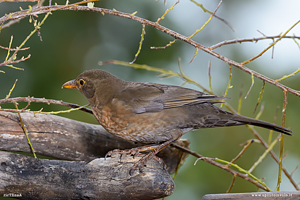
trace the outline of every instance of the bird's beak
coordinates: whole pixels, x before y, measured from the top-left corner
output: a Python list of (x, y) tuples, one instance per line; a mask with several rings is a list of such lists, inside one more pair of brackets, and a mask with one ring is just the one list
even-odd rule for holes
[(62, 88), (73, 89), (71, 88), (76, 88), (77, 87), (75, 83), (75, 80), (70, 80), (72, 81), (69, 81), (63, 84), (62, 87)]

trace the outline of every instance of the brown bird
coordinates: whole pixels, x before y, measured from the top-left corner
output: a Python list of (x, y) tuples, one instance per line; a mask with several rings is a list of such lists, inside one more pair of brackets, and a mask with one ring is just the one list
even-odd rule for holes
[(85, 71), (74, 80), (68, 81), (61, 88), (76, 88), (88, 99), (94, 115), (99, 123), (110, 133), (125, 140), (147, 144), (156, 144), (151, 152), (143, 157), (139, 162), (134, 165), (131, 171), (139, 166), (143, 166), (150, 158), (154, 156), (161, 150), (176, 140), (189, 131), (202, 128), (207, 128), (233, 126), (249, 124), (269, 129), (289, 135), (292, 131), (283, 127), (270, 123), (242, 116), (225, 111), (215, 106), (222, 97), (206, 94), (198, 91), (177, 86), (149, 83), (131, 82), (122, 80), (111, 74), (102, 70), (97, 69)]

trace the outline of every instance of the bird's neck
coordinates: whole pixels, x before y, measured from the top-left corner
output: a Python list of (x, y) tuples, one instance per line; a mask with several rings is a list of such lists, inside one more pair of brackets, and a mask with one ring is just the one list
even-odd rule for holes
[(90, 102), (91, 106), (93, 103), (96, 104), (98, 106), (102, 106), (112, 101), (113, 98), (120, 92), (126, 88), (126, 86), (127, 82), (120, 79), (112, 79), (114, 80), (109, 79), (111, 80), (106, 80), (101, 83), (101, 88), (100, 90), (96, 90), (95, 99), (93, 100), (94, 102)]

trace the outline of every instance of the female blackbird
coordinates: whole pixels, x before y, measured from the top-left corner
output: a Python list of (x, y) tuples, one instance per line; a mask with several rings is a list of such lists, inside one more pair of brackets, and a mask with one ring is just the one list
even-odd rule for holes
[(283, 127), (270, 123), (246, 117), (228, 112), (219, 108), (214, 105), (217, 101), (224, 98), (213, 95), (209, 95), (198, 91), (177, 86), (166, 85), (150, 83), (130, 82), (122, 80), (107, 72), (99, 69), (85, 71), (74, 80), (68, 81), (61, 88), (75, 88), (81, 92), (88, 100), (91, 106), (94, 115), (99, 123), (110, 133), (126, 140), (148, 144), (159, 144), (150, 149), (154, 149), (131, 168), (133, 169), (143, 164), (161, 150), (179, 138), (184, 134), (192, 130), (203, 128), (207, 128), (233, 126), (248, 124), (257, 126), (273, 130), (290, 135), (292, 131)]

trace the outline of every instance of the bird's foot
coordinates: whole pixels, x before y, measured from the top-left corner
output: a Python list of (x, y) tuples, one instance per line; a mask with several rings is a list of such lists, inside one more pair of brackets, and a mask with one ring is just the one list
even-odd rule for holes
[[(120, 154), (120, 161), (123, 155), (130, 155), (134, 157), (137, 156), (143, 156), (138, 162), (134, 164), (129, 173), (132, 175), (133, 171), (138, 168), (141, 173), (142, 171), (142, 169), (147, 161), (153, 158), (163, 165), (163, 166), (165, 170), (165, 165), (164, 161), (160, 158), (156, 156), (157, 151), (154, 151), (161, 145), (146, 145), (148, 146), (143, 146), (125, 150), (121, 150), (117, 149), (110, 151), (105, 155), (105, 160), (108, 156), (112, 156), (114, 154)], [(153, 150), (149, 153), (145, 155), (140, 152), (148, 151), (151, 150)]]
[(162, 159), (156, 157), (156, 154), (169, 145), (173, 142), (179, 138), (172, 139), (174, 138), (171, 138), (171, 139), (161, 144), (157, 145), (151, 145), (138, 147), (127, 150), (120, 150), (116, 149), (109, 152), (105, 155), (105, 159), (107, 156), (111, 156), (114, 153), (128, 154), (135, 156), (136, 155), (141, 153), (139, 152), (147, 151), (151, 150), (148, 154), (144, 155), (140, 160), (133, 165), (129, 172), (130, 175), (132, 175), (135, 169), (138, 168), (141, 173), (143, 168), (146, 162), (152, 158), (155, 158), (158, 162), (162, 164), (165, 170), (165, 165)]
[(146, 162), (152, 158), (153, 158), (157, 161), (162, 165), (165, 170), (166, 168), (166, 166), (163, 160), (155, 155), (154, 151), (151, 151), (151, 152), (145, 155), (137, 162), (133, 165), (129, 172), (130, 175), (132, 176), (135, 169), (136, 171), (137, 167), (142, 174), (142, 168), (145, 166)]
[(117, 149), (110, 151), (105, 155), (105, 160), (108, 156), (112, 156), (114, 154), (120, 154), (120, 161), (122, 157), (124, 155), (130, 155), (134, 157), (137, 155), (142, 155), (144, 154), (140, 153), (141, 151), (137, 148), (131, 148), (133, 149), (121, 150)]
[[(151, 152), (142, 157), (138, 162), (133, 165), (129, 172), (130, 175), (132, 175), (135, 169), (138, 168), (141, 173), (141, 170), (144, 166), (147, 161), (152, 158), (158, 159), (157, 158), (159, 157), (154, 156), (156, 155), (156, 154), (169, 145), (173, 142), (179, 138), (172, 139), (174, 138), (169, 139), (171, 140), (166, 141), (163, 143), (159, 145), (152, 145), (150, 149), (148, 147), (148, 150), (152, 149)], [(161, 160), (163, 159), (156, 160), (161, 163), (165, 163)], [(165, 164), (162, 164), (164, 169), (165, 169)]]

